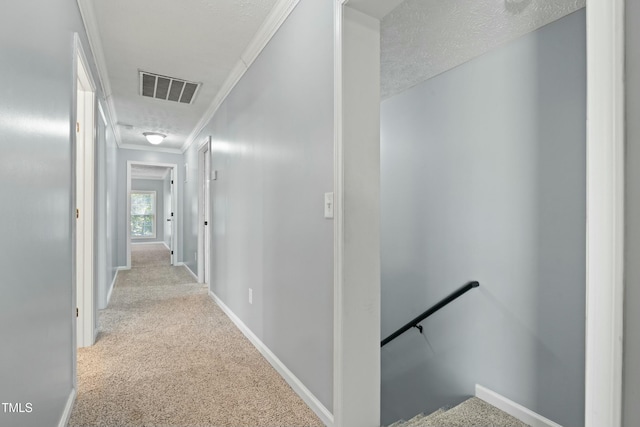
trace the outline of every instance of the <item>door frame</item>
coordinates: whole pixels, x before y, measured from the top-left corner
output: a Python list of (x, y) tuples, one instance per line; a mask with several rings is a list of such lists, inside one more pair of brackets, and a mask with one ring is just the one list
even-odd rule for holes
[[(172, 220), (172, 240), (171, 255), (170, 259), (171, 265), (178, 265), (178, 239), (179, 227), (177, 226), (178, 216), (177, 210), (178, 204), (178, 165), (171, 163), (151, 162), (127, 160), (126, 181), (127, 185), (126, 198), (126, 265), (125, 269), (131, 269), (131, 247), (132, 243), (130, 234), (131, 230), (131, 202), (130, 198), (131, 192), (131, 169), (132, 165), (136, 165), (159, 166), (173, 169), (173, 177), (171, 185), (172, 198), (171, 203), (172, 212), (174, 213)], [(159, 226), (156, 221), (156, 229)], [(156, 208), (156, 216), (158, 211)]]
[[(585, 398), (585, 427), (620, 427), (622, 420), (623, 301), (624, 295), (623, 269), (624, 253), (624, 38), (624, 0), (586, 0), (587, 20), (587, 168), (586, 241)], [(379, 413), (379, 404), (366, 380), (359, 384), (345, 368), (346, 364), (362, 355), (366, 358), (370, 375), (377, 378), (381, 367), (366, 352), (348, 344), (349, 323), (366, 325), (367, 336), (380, 335), (379, 313), (366, 313), (361, 310), (360, 298), (349, 298), (354, 279), (347, 243), (351, 246), (366, 242), (366, 236), (357, 236), (349, 231), (344, 206), (357, 203), (359, 199), (346, 190), (345, 176), (352, 176), (359, 165), (348, 162), (347, 144), (354, 134), (344, 127), (350, 109), (357, 114), (348, 97), (348, 88), (359, 84), (360, 73), (370, 73), (342, 53), (345, 47), (362, 44), (366, 50), (371, 42), (345, 30), (346, 10), (356, 11), (378, 20), (403, 0), (334, 0), (334, 79), (335, 127), (334, 190), (335, 194), (334, 253), (334, 427), (340, 427), (376, 424), (363, 422), (348, 424), (360, 414), (366, 418), (371, 411)], [(367, 159), (367, 148), (362, 148), (362, 158)], [(361, 340), (371, 339), (362, 336), (354, 339)], [(378, 126), (374, 120), (370, 126)], [(348, 322), (345, 313), (349, 313)]]
[(624, 50), (624, 0), (587, 0), (587, 184), (586, 319), (585, 427), (618, 426), (622, 423), (623, 306), (624, 292), (623, 270), (624, 254), (624, 152), (625, 136), (624, 71), (625, 67)]
[[(211, 209), (211, 195), (210, 191), (211, 171), (211, 136), (208, 136), (200, 145), (198, 149), (198, 182), (197, 186), (198, 196), (198, 229), (197, 270), (197, 274), (198, 282), (210, 284), (211, 244), (211, 236), (210, 229), (211, 221), (210, 217)], [(205, 221), (210, 224), (205, 226)]]
[[(74, 82), (72, 136), (73, 180), (74, 222), (73, 275), (75, 283), (73, 287), (73, 299), (76, 310), (74, 314), (74, 348), (94, 345), (96, 333), (95, 310), (95, 224), (95, 167), (97, 102), (96, 95), (96, 84), (78, 34), (74, 32)], [(81, 99), (79, 93), (83, 94)]]

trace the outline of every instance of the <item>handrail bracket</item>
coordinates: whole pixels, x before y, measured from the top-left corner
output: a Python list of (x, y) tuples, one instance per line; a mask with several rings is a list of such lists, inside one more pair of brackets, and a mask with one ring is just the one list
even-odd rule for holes
[(471, 281), (469, 282), (440, 301), (426, 311), (403, 326), (382, 341), (380, 346), (382, 347), (399, 336), (413, 327), (419, 330), (420, 333), (423, 334), (423, 328), (419, 323), (459, 297), (470, 290), (479, 286), (479, 281)]

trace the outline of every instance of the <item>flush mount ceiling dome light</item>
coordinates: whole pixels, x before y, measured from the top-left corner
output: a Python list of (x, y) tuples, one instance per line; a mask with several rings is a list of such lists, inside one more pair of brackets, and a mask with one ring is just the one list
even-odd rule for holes
[(146, 138), (149, 143), (156, 145), (161, 143), (166, 136), (166, 135), (160, 133), (152, 132), (144, 132), (143, 134)]

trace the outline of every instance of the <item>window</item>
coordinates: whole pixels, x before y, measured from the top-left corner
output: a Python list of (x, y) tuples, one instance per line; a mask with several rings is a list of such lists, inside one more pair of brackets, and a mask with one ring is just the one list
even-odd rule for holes
[(131, 237), (138, 238), (156, 238), (156, 191), (132, 191), (130, 196), (131, 200)]

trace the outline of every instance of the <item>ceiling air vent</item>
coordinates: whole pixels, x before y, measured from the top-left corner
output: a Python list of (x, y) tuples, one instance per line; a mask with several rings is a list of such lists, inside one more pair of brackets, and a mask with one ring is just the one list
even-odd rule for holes
[(178, 102), (187, 104), (191, 104), (200, 85), (200, 84), (179, 79), (140, 71), (140, 92), (142, 96), (150, 97), (165, 100)]

